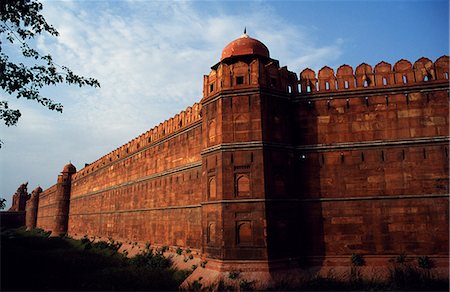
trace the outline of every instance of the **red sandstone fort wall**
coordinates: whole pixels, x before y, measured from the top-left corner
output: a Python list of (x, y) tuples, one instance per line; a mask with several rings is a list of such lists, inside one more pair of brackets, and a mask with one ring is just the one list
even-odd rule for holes
[(148, 242), (168, 245), (187, 246), (197, 248), (201, 247), (200, 205), (201, 197), (201, 135), (200, 106), (196, 104), (179, 114), (81, 170), (73, 177), (68, 233), (74, 235), (91, 235), (115, 238), (119, 240)]
[[(358, 253), (368, 255), (393, 255), (405, 252), (418, 255), (448, 256), (449, 201), (448, 162), (449, 111), (448, 98), (448, 57), (441, 57), (434, 63), (422, 57), (412, 66), (410, 62), (402, 60), (395, 64), (392, 71), (390, 64), (382, 62), (376, 66), (374, 72), (368, 64), (359, 65), (355, 72), (348, 66), (341, 66), (335, 78), (332, 68), (326, 67), (320, 70), (317, 78), (312, 70), (304, 70), (301, 74), (302, 93), (297, 100), (294, 114), (297, 160), (297, 171), (293, 180), (297, 182), (296, 193), (302, 201), (303, 220), (300, 230), (311, 237), (303, 242), (309, 255), (331, 256)], [(317, 87), (306, 88), (318, 81)], [(365, 78), (371, 82), (364, 84)]]
[[(77, 172), (72, 177), (68, 233), (72, 235), (94, 235), (126, 241), (147, 241), (155, 244), (201, 248), (210, 257), (222, 259), (272, 259), (299, 253), (317, 258), (320, 265), (332, 265), (333, 261), (319, 258), (346, 257), (354, 253), (378, 257), (396, 255), (406, 252), (412, 255), (448, 256), (448, 170), (449, 107), (448, 102), (448, 57), (444, 56), (433, 62), (423, 57), (413, 64), (403, 59), (394, 65), (382, 62), (374, 67), (363, 63), (354, 70), (348, 65), (339, 66), (336, 75), (330, 67), (323, 67), (317, 75), (310, 69), (303, 70), (298, 81), (295, 74), (279, 67), (275, 60), (236, 62), (232, 64), (219, 63), (205, 79), (203, 109), (198, 103)], [(37, 227), (52, 229), (52, 217), (57, 213), (52, 197), (56, 191), (55, 185), (40, 195)]]
[(56, 184), (41, 192), (39, 196), (39, 203), (38, 208), (37, 221), (36, 226), (45, 230), (53, 230), (55, 223), (55, 217), (57, 213), (56, 194), (57, 188)]

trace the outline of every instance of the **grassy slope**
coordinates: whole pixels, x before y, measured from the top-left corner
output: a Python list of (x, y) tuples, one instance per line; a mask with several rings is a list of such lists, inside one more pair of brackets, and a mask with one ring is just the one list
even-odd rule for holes
[(1, 290), (136, 290), (177, 290), (180, 283), (187, 277), (187, 273), (183, 271), (178, 271), (170, 268), (166, 259), (154, 256), (155, 253), (145, 255), (138, 258), (129, 259), (109, 248), (97, 248), (92, 244), (68, 238), (53, 237), (49, 238), (42, 232), (37, 231), (27, 232), (20, 230), (3, 231), (1, 235)]

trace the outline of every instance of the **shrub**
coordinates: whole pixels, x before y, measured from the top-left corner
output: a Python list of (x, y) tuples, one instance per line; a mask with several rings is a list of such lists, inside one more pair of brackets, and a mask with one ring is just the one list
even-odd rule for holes
[(364, 260), (362, 255), (360, 254), (352, 254), (351, 257), (351, 262), (352, 266), (363, 266), (364, 264)]
[(239, 283), (239, 288), (240, 286), (241, 291), (249, 291), (253, 290), (253, 281), (248, 281), (245, 279), (241, 279)]
[(178, 255), (181, 255), (183, 250), (179, 247), (177, 247), (176, 252)]
[(421, 256), (417, 258), (417, 261), (419, 268), (428, 270), (432, 268), (433, 265), (431, 259), (427, 256)]
[(237, 279), (239, 277), (240, 273), (239, 271), (230, 271), (228, 275), (228, 278), (231, 279)]
[(167, 258), (162, 255), (163, 254), (158, 252), (154, 253), (151, 249), (138, 254), (130, 259), (130, 263), (135, 266), (140, 267), (147, 267), (153, 269), (166, 269), (170, 267), (171, 265), (171, 261)]

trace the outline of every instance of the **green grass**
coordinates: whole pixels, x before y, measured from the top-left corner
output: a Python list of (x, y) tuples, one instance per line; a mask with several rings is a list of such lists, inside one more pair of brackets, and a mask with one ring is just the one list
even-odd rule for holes
[(155, 252), (149, 248), (142, 253), (132, 258), (128, 258), (117, 252), (117, 243), (107, 242), (94, 243), (87, 240), (76, 240), (66, 237), (48, 237), (48, 234), (40, 230), (25, 231), (21, 229), (1, 231), (1, 290), (95, 290), (99, 291), (128, 290), (138, 291), (147, 290), (177, 290), (182, 281), (189, 275), (189, 271), (181, 271), (171, 268), (170, 260), (166, 258), (159, 252)]

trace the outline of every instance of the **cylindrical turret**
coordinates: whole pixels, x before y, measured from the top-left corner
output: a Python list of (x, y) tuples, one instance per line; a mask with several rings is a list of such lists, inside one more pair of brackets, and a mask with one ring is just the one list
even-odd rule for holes
[(37, 188), (33, 190), (30, 198), (26, 203), (26, 229), (28, 230), (36, 228), (37, 216), (39, 200), (39, 196), (42, 191), (42, 187), (37, 187)]
[(76, 167), (70, 163), (65, 165), (62, 172), (58, 177), (56, 195), (55, 201), (56, 205), (56, 212), (54, 224), (55, 224), (51, 234), (54, 236), (58, 236), (67, 232), (68, 224), (68, 218), (70, 198), (71, 182), (71, 178), (74, 173), (76, 173)]

